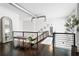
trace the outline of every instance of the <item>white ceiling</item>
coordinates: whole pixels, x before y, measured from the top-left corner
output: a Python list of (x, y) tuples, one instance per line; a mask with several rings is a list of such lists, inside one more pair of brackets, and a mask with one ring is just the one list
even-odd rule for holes
[(11, 5), (7, 3), (0, 3), (0, 7), (1, 7), (5, 8), (15, 13), (20, 15), (24, 15), (28, 17), (31, 17), (29, 15), (25, 13)]
[(76, 3), (19, 3), (20, 5), (29, 10), (33, 13), (37, 15), (46, 15), (47, 18), (59, 18), (68, 16), (76, 7)]
[[(76, 3), (19, 3), (19, 4), (33, 13), (33, 14), (38, 15), (46, 15), (47, 18), (59, 18), (68, 16), (76, 7)], [(14, 11), (19, 14), (26, 14), (24, 13), (23, 12), (8, 4), (4, 3), (5, 4), (0, 4), (0, 6), (2, 6), (6, 8), (11, 9), (13, 11)], [(26, 16), (28, 16), (27, 14)]]

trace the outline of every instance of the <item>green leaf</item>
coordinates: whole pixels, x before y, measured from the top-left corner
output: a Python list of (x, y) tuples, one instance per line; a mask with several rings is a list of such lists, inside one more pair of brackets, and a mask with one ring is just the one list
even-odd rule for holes
[(77, 28), (77, 31), (79, 31), (79, 25)]
[(67, 27), (71, 26), (67, 23), (64, 25)]
[(70, 31), (70, 29), (66, 28), (67, 31)]
[(71, 23), (71, 19), (70, 18), (66, 21), (69, 23)]
[(32, 41), (32, 37), (30, 37), (32, 36), (28, 37), (29, 41)]
[(72, 26), (73, 29), (75, 27), (73, 23)]
[(71, 18), (75, 18), (77, 16), (73, 15), (72, 14)]
[(75, 17), (72, 21), (72, 24), (77, 25), (78, 23), (77, 17), (76, 19)]

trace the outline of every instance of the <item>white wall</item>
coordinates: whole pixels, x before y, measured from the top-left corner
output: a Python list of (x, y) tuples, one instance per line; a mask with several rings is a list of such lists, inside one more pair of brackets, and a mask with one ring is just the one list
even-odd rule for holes
[(22, 28), (23, 26), (23, 31), (34, 31), (34, 24), (35, 23), (31, 22), (31, 17), (29, 17), (25, 15), (21, 15), (20, 18), (22, 21), (22, 26), (23, 24)]
[(46, 27), (45, 22), (45, 20), (41, 18), (40, 19), (36, 19), (32, 22), (34, 22), (34, 30), (37, 31), (41, 31), (41, 29), (43, 29), (42, 31), (44, 31), (44, 27), (45, 25)]
[(23, 30), (26, 31), (34, 31), (34, 23), (33, 23), (29, 20), (25, 20), (27, 21), (23, 21)]
[(65, 32), (65, 26), (64, 28), (65, 22), (66, 19), (64, 18), (50, 18), (48, 22), (50, 27), (51, 23), (53, 27), (53, 31), (56, 32)]
[(10, 10), (6, 8), (0, 7), (0, 18), (4, 16), (7, 16), (11, 18), (12, 19), (13, 29), (14, 30), (21, 30), (23, 28), (20, 27), (21, 25), (19, 17), (19, 15)]

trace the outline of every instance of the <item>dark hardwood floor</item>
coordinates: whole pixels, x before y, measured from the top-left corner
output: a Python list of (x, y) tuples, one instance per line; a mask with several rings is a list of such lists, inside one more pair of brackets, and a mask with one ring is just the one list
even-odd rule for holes
[(68, 52), (70, 51), (62, 48), (55, 48), (55, 49), (54, 53), (53, 50), (52, 46), (49, 45), (39, 44), (39, 48), (38, 49), (36, 48), (23, 48), (25, 49), (15, 48), (13, 47), (12, 43), (5, 43), (7, 44), (2, 44), (0, 47), (0, 56), (55, 56), (53, 55), (60, 56), (68, 56), (69, 55)]
[(2, 44), (2, 46), (0, 46), (0, 56), (38, 56), (42, 55), (40, 56), (44, 55), (48, 55), (52, 56), (52, 51), (49, 50), (50, 46), (49, 45), (39, 44), (39, 48), (38, 49), (36, 48), (26, 48), (24, 49), (20, 48), (16, 47), (18, 48), (13, 47), (12, 43), (5, 43), (7, 44)]

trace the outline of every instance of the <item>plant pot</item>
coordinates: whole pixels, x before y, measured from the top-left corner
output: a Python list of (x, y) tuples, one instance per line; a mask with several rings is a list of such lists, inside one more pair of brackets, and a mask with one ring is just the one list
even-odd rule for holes
[(33, 46), (35, 44), (31, 43), (30, 45)]

